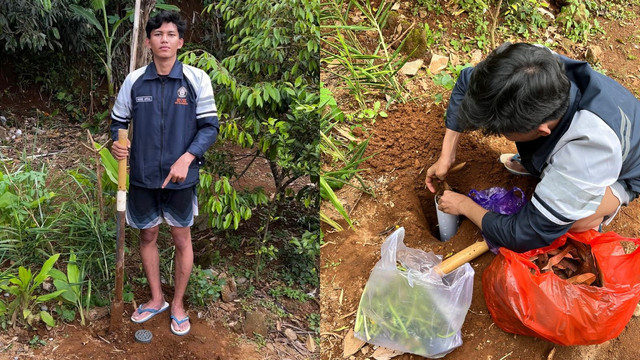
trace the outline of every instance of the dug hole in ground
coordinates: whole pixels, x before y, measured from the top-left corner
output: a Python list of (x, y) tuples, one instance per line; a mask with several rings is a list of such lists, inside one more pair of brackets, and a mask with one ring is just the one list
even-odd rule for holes
[[(392, 229), (402, 225), (406, 231), (404, 242), (406, 246), (445, 256), (457, 252), (482, 239), (480, 230), (464, 217), (457, 233), (445, 243), (440, 241), (433, 195), (424, 186), (425, 170), (439, 157), (444, 131), (443, 119), (444, 105), (420, 105), (414, 104), (392, 105), (387, 118), (378, 118), (367, 134), (361, 134), (362, 141), (372, 134), (367, 153), (379, 152), (362, 167), (371, 169), (363, 176), (376, 193), (375, 198), (349, 187), (339, 190), (338, 194), (355, 223), (353, 228), (338, 232), (326, 227), (321, 257), (321, 307), (322, 359), (342, 359), (345, 346), (358, 350), (346, 358), (355, 359), (372, 358), (377, 347), (350, 339), (360, 298), (371, 271), (380, 257), (380, 247)], [(488, 312), (482, 288), (482, 273), (496, 256), (489, 252), (470, 262), (475, 272), (471, 305), (462, 327), (462, 346), (446, 355), (446, 359), (589, 359), (635, 359), (640, 357), (636, 343), (640, 336), (640, 318), (634, 316), (619, 336), (602, 344), (585, 346), (561, 346), (545, 340), (507, 333), (496, 326)], [(483, 190), (495, 186), (510, 189), (517, 185), (529, 198), (535, 189), (536, 179), (509, 174), (497, 160), (502, 152), (515, 152), (515, 145), (502, 138), (484, 136), (478, 133), (463, 134), (458, 150), (456, 163), (466, 162), (464, 169), (450, 175), (446, 180), (456, 191), (467, 194), (471, 189)], [(622, 210), (611, 224), (603, 231), (613, 231), (625, 237), (640, 238), (640, 203), (636, 201)], [(420, 359), (417, 355), (403, 354), (395, 359)], [(330, 213), (330, 209), (325, 205), (324, 210)]]

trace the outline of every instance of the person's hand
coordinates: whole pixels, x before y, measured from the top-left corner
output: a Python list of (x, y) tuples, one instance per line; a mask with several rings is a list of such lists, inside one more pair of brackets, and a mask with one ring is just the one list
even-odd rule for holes
[(185, 180), (188, 173), (189, 167), (195, 158), (193, 154), (186, 152), (171, 166), (170, 171), (163, 184), (162, 185), (163, 190), (169, 182), (181, 182)]
[(425, 181), (427, 188), (433, 193), (437, 192), (437, 187), (439, 183), (445, 179), (448, 172), (453, 162), (440, 157), (427, 171)]
[(129, 156), (129, 151), (131, 143), (127, 138), (127, 146), (121, 145), (118, 141), (114, 141), (111, 148), (111, 152), (115, 159), (118, 160), (122, 160)]
[(471, 205), (476, 205), (472, 199), (462, 194), (447, 190), (445, 190), (438, 200), (438, 209), (446, 213), (454, 215), (465, 215), (465, 211), (470, 204), (471, 201)]

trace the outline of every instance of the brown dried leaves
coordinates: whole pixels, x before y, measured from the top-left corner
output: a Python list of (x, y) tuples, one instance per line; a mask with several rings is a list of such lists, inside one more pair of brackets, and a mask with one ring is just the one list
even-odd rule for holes
[(535, 256), (529, 259), (544, 273), (551, 271), (556, 275), (572, 284), (582, 284), (596, 286), (601, 286), (601, 282), (599, 278), (599, 271), (595, 259), (592, 254), (590, 246), (581, 242), (567, 238), (567, 242), (563, 246)]

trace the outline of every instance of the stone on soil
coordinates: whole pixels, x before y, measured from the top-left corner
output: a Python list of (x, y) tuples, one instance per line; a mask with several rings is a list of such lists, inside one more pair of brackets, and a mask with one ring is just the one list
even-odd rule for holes
[(433, 53), (431, 61), (429, 65), (429, 70), (432, 74), (436, 74), (438, 73), (447, 67), (449, 61), (449, 57), (440, 55)]
[(253, 337), (254, 333), (266, 337), (268, 332), (268, 329), (266, 323), (266, 316), (264, 313), (255, 311), (247, 311), (244, 323), (244, 332), (246, 336)]
[(400, 72), (406, 75), (411, 76), (416, 75), (419, 70), (422, 66), (424, 62), (421, 58), (417, 60), (405, 63), (401, 69), (400, 68)]

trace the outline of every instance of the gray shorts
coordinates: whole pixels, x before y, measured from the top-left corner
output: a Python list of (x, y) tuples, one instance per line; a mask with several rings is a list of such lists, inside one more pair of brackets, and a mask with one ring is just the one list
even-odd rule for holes
[(141, 229), (146, 229), (154, 227), (164, 222), (173, 227), (188, 227), (194, 224), (194, 216), (198, 216), (198, 206), (197, 201), (196, 186), (183, 189), (174, 190), (170, 189), (149, 189), (140, 187), (130, 184), (127, 200), (126, 213), (126, 218), (127, 222), (132, 228)]

